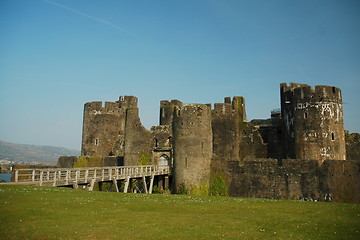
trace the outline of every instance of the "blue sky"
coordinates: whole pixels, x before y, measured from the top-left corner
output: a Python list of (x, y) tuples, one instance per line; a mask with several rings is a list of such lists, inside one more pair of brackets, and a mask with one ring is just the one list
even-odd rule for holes
[(279, 1), (273, 0), (196, 0), (131, 1), (104, 0), (0, 0), (0, 140), (18, 143), (61, 146), (80, 150), (81, 140), (83, 104), (90, 101), (116, 101), (120, 95), (133, 95), (139, 97), (140, 117), (146, 128), (158, 124), (159, 106), (160, 100), (178, 99), (186, 103), (221, 103), (226, 96), (244, 96), (246, 100), (248, 120), (256, 118), (268, 118), (271, 110), (279, 107), (279, 83), (284, 82), (296, 82), (314, 85), (333, 85), (342, 89), (344, 102), (345, 128), (353, 132), (360, 132), (360, 93), (360, 1), (342, 0)]

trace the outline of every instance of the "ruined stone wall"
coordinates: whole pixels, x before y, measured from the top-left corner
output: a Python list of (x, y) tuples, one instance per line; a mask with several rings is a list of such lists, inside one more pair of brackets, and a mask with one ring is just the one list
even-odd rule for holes
[(253, 157), (266, 157), (266, 147), (258, 130), (254, 125), (246, 121), (245, 101), (243, 97), (236, 96), (231, 100), (229, 97), (225, 98), (224, 103), (215, 103), (212, 112), (213, 149), (213, 156), (216, 161), (232, 161), (236, 159), (243, 159), (250, 156)]
[(266, 153), (267, 151), (266, 157), (268, 158), (281, 159), (283, 156), (283, 144), (281, 119), (280, 116), (275, 116), (277, 117), (272, 116), (272, 118), (264, 120), (260, 119), (252, 120), (250, 123), (254, 125), (258, 130), (262, 138), (264, 143), (266, 144), (267, 148)]
[(132, 107), (126, 110), (126, 114), (125, 137), (125, 144), (124, 165), (146, 165), (151, 164), (151, 156), (153, 140), (152, 136), (150, 131), (145, 128), (141, 123), (139, 116), (137, 107)]
[(82, 150), (82, 156), (97, 156), (101, 157), (112, 156), (119, 156), (124, 157), (124, 164), (128, 165), (151, 164), (152, 136), (150, 131), (144, 128), (140, 121), (137, 104), (138, 102), (137, 98), (133, 96), (121, 96), (117, 102), (106, 102), (104, 107), (101, 102), (93, 102), (85, 104), (84, 113)]
[(250, 197), (280, 199), (307, 200), (360, 203), (360, 163), (355, 161), (337, 160), (325, 160), (321, 166), (317, 160), (310, 160), (288, 159), (279, 160), (273, 159), (246, 159), (240, 166), (238, 161), (227, 162), (226, 165), (212, 165), (211, 173), (212, 177), (221, 176), (227, 180), (229, 192), (229, 196), (244, 197)]
[(247, 158), (263, 158), (267, 157), (267, 145), (264, 143), (258, 128), (252, 124), (245, 121), (242, 125), (240, 133), (241, 133), (240, 137), (240, 161), (242, 161)]
[(173, 173), (174, 177), (174, 189), (176, 193), (185, 190), (191, 191), (191, 189), (198, 188), (209, 185), (210, 173), (210, 166), (212, 155), (212, 145), (211, 110), (207, 105), (201, 104), (188, 104), (181, 107), (176, 107), (174, 112), (172, 128), (173, 136), (174, 169)]
[(283, 129), (285, 148), (285, 157), (289, 158), (308, 159), (318, 159), (320, 162), (326, 160), (345, 160), (346, 156), (343, 119), (342, 102), (342, 98), (340, 89), (330, 86), (315, 86), (315, 90), (308, 85), (291, 83), (289, 87), (284, 82), (281, 86), (281, 104), (283, 124)]

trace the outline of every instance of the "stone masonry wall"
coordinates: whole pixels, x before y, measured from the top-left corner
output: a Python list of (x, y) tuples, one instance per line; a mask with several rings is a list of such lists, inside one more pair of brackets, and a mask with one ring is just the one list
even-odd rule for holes
[(86, 167), (95, 167), (116, 166), (122, 166), (124, 165), (124, 161), (123, 157), (116, 156), (118, 157), (111, 156), (107, 157), (91, 156), (79, 156), (81, 157), (73, 156), (62, 156), (58, 158), (57, 167), (62, 168)]
[(212, 177), (221, 176), (228, 180), (229, 196), (281, 199), (304, 200), (310, 200), (342, 202), (360, 203), (360, 166), (360, 162), (355, 161), (335, 160), (325, 160), (322, 165), (319, 165), (317, 160), (310, 160), (288, 159), (279, 160), (273, 159), (247, 159), (240, 166), (238, 161), (229, 162), (222, 165), (212, 165)]
[(213, 154), (214, 158), (220, 161), (229, 161), (240, 158), (240, 145), (239, 122), (237, 118), (234, 110), (231, 103), (215, 103), (212, 112), (212, 121), (213, 143)]
[(350, 133), (347, 131), (345, 131), (346, 152), (346, 159), (349, 160), (360, 160), (360, 134), (358, 133)]

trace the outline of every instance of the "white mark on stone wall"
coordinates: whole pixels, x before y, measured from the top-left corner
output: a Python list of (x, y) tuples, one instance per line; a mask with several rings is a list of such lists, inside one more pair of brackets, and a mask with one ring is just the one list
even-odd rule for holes
[(333, 108), (329, 106), (331, 105), (328, 103), (323, 103), (325, 104), (321, 104), (321, 110), (320, 110), (322, 115), (325, 115), (325, 113), (329, 113), (330, 118), (333, 118), (334, 116)]
[(295, 107), (295, 111), (298, 110), (302, 110), (312, 108), (316, 108), (320, 113), (323, 117), (327, 118), (332, 119), (335, 117), (336, 117), (336, 121), (339, 121), (342, 117), (342, 104), (338, 103), (330, 102), (313, 102), (315, 103), (308, 102), (304, 102), (302, 103), (297, 103)]
[(295, 110), (299, 110), (311, 108), (318, 108), (319, 106), (319, 102), (312, 103), (310, 102), (306, 102), (302, 103), (297, 103), (296, 107), (295, 105)]
[(323, 157), (330, 157), (330, 146), (326, 147), (324, 147), (320, 148), (320, 155)]
[(296, 108), (298, 110), (309, 108), (307, 107), (309, 106), (307, 102), (303, 103), (297, 103)]
[(308, 141), (309, 140), (313, 140), (313, 139), (317, 138), (318, 134), (317, 132), (313, 131), (306, 131), (303, 133), (304, 139), (304, 140)]
[(309, 140), (313, 140), (319, 137), (322, 138), (320, 137), (324, 138), (328, 138), (329, 134), (328, 132), (316, 132), (313, 130), (303, 131), (303, 136), (304, 140), (308, 141)]

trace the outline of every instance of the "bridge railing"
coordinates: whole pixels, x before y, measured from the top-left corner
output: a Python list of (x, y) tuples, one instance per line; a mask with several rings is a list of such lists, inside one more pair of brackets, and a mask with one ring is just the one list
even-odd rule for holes
[(146, 176), (170, 174), (170, 167), (166, 165), (143, 165), (139, 166), (130, 166), (102, 167), (80, 168), (63, 168), (41, 169), (16, 169), (14, 172), (14, 182), (32, 182), (41, 184), (44, 183), (52, 183), (53, 186), (66, 185), (70, 185), (74, 183), (86, 183), (93, 179), (97, 181), (110, 181), (114, 179), (118, 180), (127, 178), (128, 177), (133, 178)]

